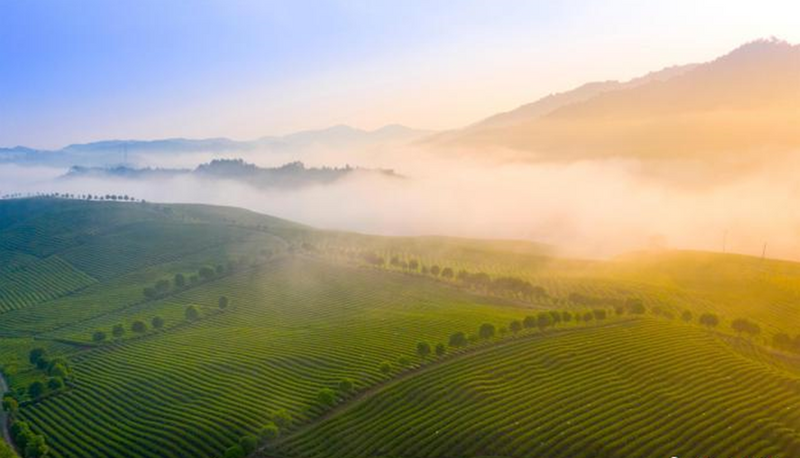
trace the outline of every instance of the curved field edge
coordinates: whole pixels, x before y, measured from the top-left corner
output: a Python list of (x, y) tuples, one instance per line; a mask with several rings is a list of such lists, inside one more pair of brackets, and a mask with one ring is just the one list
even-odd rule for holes
[(428, 457), (529, 456), (567, 457), (580, 456), (629, 457), (670, 456), (752, 456), (791, 457), (800, 454), (800, 378), (786, 371), (770, 370), (737, 352), (713, 334), (700, 329), (652, 319), (642, 319), (621, 324), (518, 340), (436, 365), (420, 373), (387, 385), (280, 441), (276, 447), (262, 452), (267, 457), (403, 456)]

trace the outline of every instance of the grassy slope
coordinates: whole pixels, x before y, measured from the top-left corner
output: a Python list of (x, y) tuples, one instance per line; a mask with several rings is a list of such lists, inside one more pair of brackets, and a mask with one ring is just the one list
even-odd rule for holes
[(420, 457), (534, 456), (562, 457), (587, 456), (622, 457), (679, 456), (761, 456), (788, 457), (800, 454), (800, 376), (742, 356), (715, 336), (698, 328), (650, 319), (518, 340), (466, 358), (457, 358), (387, 387), (284, 441), (270, 456), (315, 457), (359, 456)]
[(642, 252), (619, 257), (608, 261), (553, 258), (545, 247), (523, 242), (509, 242), (502, 244), (472, 241), (449, 241), (436, 250), (417, 240), (401, 238), (390, 242), (379, 238), (369, 244), (361, 244), (351, 237), (315, 234), (316, 242), (324, 251), (340, 256), (348, 251), (372, 251), (387, 259), (396, 256), (403, 260), (417, 259), (424, 265), (450, 266), (456, 270), (482, 271), (494, 276), (510, 275), (525, 278), (545, 288), (554, 299), (553, 306), (570, 307), (574, 305), (565, 300), (572, 292), (594, 297), (639, 297), (652, 307), (660, 307), (678, 312), (688, 310), (695, 313), (712, 312), (720, 315), (725, 325), (735, 318), (748, 318), (760, 324), (767, 339), (777, 332), (798, 333), (800, 325), (800, 263), (729, 254), (683, 251)]
[[(377, 369), (380, 362), (411, 354), (417, 340), (443, 341), (453, 331), (473, 332), (482, 321), (502, 325), (526, 312), (498, 301), (474, 296), (423, 278), (355, 268), (293, 256), (279, 256), (272, 262), (157, 301), (142, 302), (141, 289), (160, 279), (267, 249), (282, 253), (287, 246), (309, 240), (328, 249), (349, 246), (422, 259), (423, 263), (527, 276), (561, 298), (573, 292), (612, 297), (639, 296), (652, 304), (717, 311), (730, 318), (757, 310), (763, 325), (792, 331), (797, 307), (793, 306), (796, 264), (781, 264), (763, 277), (743, 275), (756, 265), (752, 259), (737, 265), (724, 256), (706, 265), (694, 257), (678, 256), (672, 268), (662, 268), (663, 260), (650, 256), (603, 262), (552, 259), (543, 247), (522, 242), (479, 242), (459, 239), (367, 237), (320, 232), (288, 222), (237, 209), (188, 205), (150, 205), (27, 200), (0, 203), (0, 259), (14, 259), (14, 267), (57, 257), (91, 282), (61, 290), (42, 286), (39, 298), (0, 315), (0, 364), (16, 389), (41, 376), (27, 368), (26, 355), (31, 346), (46, 346), (51, 353), (71, 357), (77, 376), (77, 386), (67, 393), (24, 408), (21, 415), (46, 434), (56, 456), (112, 455), (117, 456), (215, 456), (242, 434), (257, 429), (272, 408), (286, 407), (299, 419), (311, 418), (320, 413), (310, 406), (319, 387), (333, 386), (342, 377), (353, 377), (362, 388), (383, 378)], [(49, 339), (87, 340), (92, 331), (158, 315), (166, 318), (168, 331), (92, 350), (59, 343)], [(41, 285), (45, 270), (30, 268), (17, 271), (21, 285)], [(182, 325), (182, 313), (187, 305), (197, 305), (208, 318), (190, 326)], [(671, 349), (643, 336), (642, 350), (651, 351), (652, 360)], [(227, 312), (210, 316), (219, 295), (230, 296), (233, 305)], [(743, 372), (719, 372), (725, 376), (751, 378), (761, 373), (750, 369)], [(706, 334), (678, 334), (704, 343)], [(697, 358), (717, 357), (718, 353), (698, 353)], [(602, 334), (590, 339), (606, 346)], [(757, 352), (760, 366), (769, 359)], [(746, 303), (732, 300), (747, 293)], [(703, 280), (693, 282), (692, 268)], [(727, 272), (701, 276), (705, 270)], [(0, 271), (0, 282), (10, 276)], [(74, 223), (65, 228), (63, 218)]]
[(429, 281), (345, 267), (307, 259), (286, 258), (255, 271), (243, 272), (219, 281), (212, 282), (155, 304), (161, 314), (193, 303), (211, 310), (220, 294), (230, 297), (231, 309), (194, 324), (138, 340), (79, 353), (72, 359), (78, 385), (71, 391), (24, 408), (21, 414), (47, 435), (57, 456), (87, 456), (93, 453), (108, 456), (215, 456), (246, 432), (256, 431), (266, 420), (270, 410), (284, 406), (299, 420), (316, 414), (312, 407), (318, 389), (335, 386), (342, 377), (353, 378), (359, 387), (373, 384), (385, 377), (378, 370), (382, 360), (396, 361), (399, 356), (412, 356), (417, 340), (442, 341), (455, 330), (473, 331), (483, 322), (505, 323), (524, 314), (522, 309), (492, 303)]

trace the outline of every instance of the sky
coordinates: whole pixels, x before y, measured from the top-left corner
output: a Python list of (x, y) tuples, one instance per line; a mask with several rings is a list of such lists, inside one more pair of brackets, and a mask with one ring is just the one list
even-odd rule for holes
[(452, 129), (592, 80), (627, 79), (670, 65), (711, 60), (750, 40), (773, 36), (800, 44), (800, 6), (792, 0), (730, 1), (675, 0), (670, 2), (565, 0), (561, 1), (309, 1), (37, 0), (0, 0), (0, 147), (22, 145), (44, 149), (103, 139), (146, 139), (176, 137), (249, 139), (341, 124), (370, 129), (396, 123), (424, 129)]

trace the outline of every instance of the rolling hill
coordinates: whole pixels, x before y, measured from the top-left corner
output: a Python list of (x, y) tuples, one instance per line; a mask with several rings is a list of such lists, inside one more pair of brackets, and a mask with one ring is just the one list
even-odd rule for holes
[[(36, 198), (0, 200), (0, 368), (18, 405), (12, 419), (45, 438), (52, 456), (211, 457), (239, 453), (239, 443), (277, 421), (282, 439), (262, 441), (260, 452), (272, 457), (354, 456), (529, 456), (535, 453), (571, 457), (578, 448), (612, 456), (648, 456), (653, 453), (727, 453), (735, 449), (787, 458), (798, 451), (800, 425), (795, 406), (800, 398), (797, 356), (769, 347), (775, 332), (797, 333), (796, 285), (800, 285), (797, 264), (700, 253), (642, 253), (604, 262), (555, 258), (550, 247), (523, 241), (488, 241), (434, 237), (391, 238), (320, 230), (240, 209), (210, 206)], [(763, 332), (750, 338), (734, 335), (730, 320), (740, 317), (755, 320)], [(700, 327), (696, 316), (709, 311), (717, 312), (720, 322), (715, 328)], [(420, 341), (430, 345), (422, 358), (416, 350)], [(31, 363), (33, 349), (43, 349), (45, 355)], [(540, 288), (509, 290), (526, 282)], [(678, 319), (683, 311), (691, 311), (690, 320)], [(467, 406), (456, 418), (452, 409)], [(746, 290), (746, 301), (733, 301)]]

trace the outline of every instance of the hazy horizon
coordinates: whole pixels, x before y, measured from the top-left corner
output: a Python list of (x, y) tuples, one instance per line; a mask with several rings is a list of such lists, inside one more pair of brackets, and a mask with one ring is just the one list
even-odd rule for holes
[(788, 1), (762, 1), (757, 9), (725, 2), (675, 2), (661, 6), (606, 1), (602, 6), (583, 1), (554, 4), (547, 2), (461, 2), (458, 6), (417, 2), (392, 5), (335, 1), (291, 6), (277, 2), (204, 3), (195, 7), (190, 16), (181, 15), (182, 3), (130, 1), (125, 8), (100, 2), (80, 7), (73, 3), (44, 2), (7, 3), (0, 21), (0, 58), (11, 70), (0, 75), (0, 97), (5, 103), (0, 115), (0, 145), (50, 149), (105, 139), (207, 138), (220, 137), (247, 139), (343, 124), (370, 130), (389, 124), (401, 124), (420, 129), (443, 130), (463, 127), (486, 117), (590, 81), (627, 80), (672, 65), (708, 61), (748, 41), (773, 36), (800, 43), (797, 7)]

